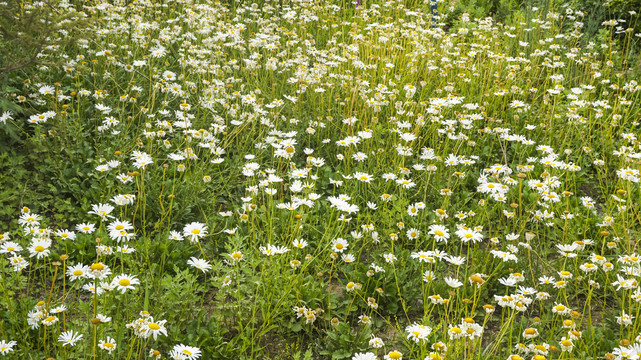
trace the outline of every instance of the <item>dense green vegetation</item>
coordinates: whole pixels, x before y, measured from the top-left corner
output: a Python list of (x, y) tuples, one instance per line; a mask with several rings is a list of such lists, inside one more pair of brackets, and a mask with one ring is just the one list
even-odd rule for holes
[(50, 1), (0, 1), (0, 255), (0, 356), (13, 359), (315, 359), (638, 359), (641, 354), (640, 225), (639, 46), (638, 2), (478, 0), (438, 2), (438, 16), (432, 16), (429, 1), (350, 2), (274, 1), (241, 2), (181, 1)]

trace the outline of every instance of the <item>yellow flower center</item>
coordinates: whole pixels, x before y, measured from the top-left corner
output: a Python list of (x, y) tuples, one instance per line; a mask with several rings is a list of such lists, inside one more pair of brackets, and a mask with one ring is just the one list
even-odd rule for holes
[(42, 252), (46, 249), (42, 246), (37, 246), (33, 249), (37, 252)]
[(115, 228), (116, 230), (120, 230), (124, 229), (124, 226), (119, 224), (119, 226), (118, 224)]
[(198, 235), (201, 231), (198, 229), (194, 229), (193, 231), (192, 229), (192, 234), (194, 234)]
[(394, 359), (395, 360), (403, 358), (401, 353), (396, 351), (393, 351), (389, 353), (388, 356), (390, 359)]
[(83, 272), (80, 270), (75, 270), (73, 273), (74, 276), (79, 276), (83, 275)]
[(118, 283), (119, 285), (124, 287), (125, 286), (129, 286), (131, 284), (130, 280), (129, 280), (125, 278), (123, 279), (121, 279)]
[(151, 330), (159, 330), (160, 328), (160, 326), (158, 324), (154, 323), (149, 323), (148, 326)]
[(90, 266), (90, 269), (96, 271), (104, 270), (104, 265), (99, 263), (95, 263)]

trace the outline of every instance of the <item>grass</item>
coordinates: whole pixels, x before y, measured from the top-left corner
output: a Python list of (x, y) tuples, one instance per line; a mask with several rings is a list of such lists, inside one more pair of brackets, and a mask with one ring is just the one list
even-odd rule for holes
[(464, 12), (469, 3), (441, 3), (437, 20), (429, 14), (429, 3), (401, 1), (352, 3), (346, 2), (225, 2), (185, 1), (23, 2), (24, 11), (85, 13), (93, 22), (76, 42), (63, 30), (50, 39), (64, 45), (44, 48), (39, 57), (51, 63), (4, 74), (11, 111), (2, 113), (2, 207), (0, 353), (10, 359), (211, 359), (235, 357), (246, 359), (634, 359), (641, 351), (639, 225), (639, 90), (637, 65), (632, 61), (639, 36), (612, 19), (590, 40), (582, 36), (583, 11), (568, 3), (516, 6), (500, 23), (491, 17), (475, 18)]

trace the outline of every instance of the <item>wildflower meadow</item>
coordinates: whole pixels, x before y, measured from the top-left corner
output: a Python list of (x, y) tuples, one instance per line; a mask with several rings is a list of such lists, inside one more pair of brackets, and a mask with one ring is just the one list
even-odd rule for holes
[(641, 359), (641, 124), (641, 30), (635, 1), (487, 0), (243, 0), (3, 0), (0, 11), (0, 359), (182, 360), (237, 359), (456, 360)]

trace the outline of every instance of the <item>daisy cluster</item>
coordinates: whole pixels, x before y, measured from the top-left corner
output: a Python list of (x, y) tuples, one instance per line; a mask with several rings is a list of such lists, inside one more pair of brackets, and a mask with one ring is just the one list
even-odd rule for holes
[(428, 4), (395, 0), (369, 3), (276, 1), (230, 3), (192, 0), (59, 2), (26, 1), (25, 11), (78, 12), (101, 20), (70, 46), (49, 45), (38, 54), (39, 59), (60, 58), (63, 66), (40, 65), (10, 99), (27, 110), (23, 114), (3, 112), (0, 126), (17, 128), (39, 153), (62, 166), (57, 182), (78, 211), (72, 216), (33, 204), (19, 208), (0, 236), (5, 302), (10, 314), (1, 320), (6, 334), (21, 334), (19, 341), (1, 340), (0, 354), (26, 354), (188, 360), (237, 356), (245, 358), (290, 358), (291, 344), (305, 344), (314, 355), (356, 360), (497, 358), (507, 360), (577, 358), (641, 359), (641, 256), (638, 251), (641, 145), (638, 139), (640, 86), (629, 58), (638, 38), (621, 19), (605, 22), (598, 36), (585, 39), (583, 10), (564, 4), (539, 8), (526, 4), (503, 24), (490, 17), (476, 19), (441, 4), (435, 17)]

